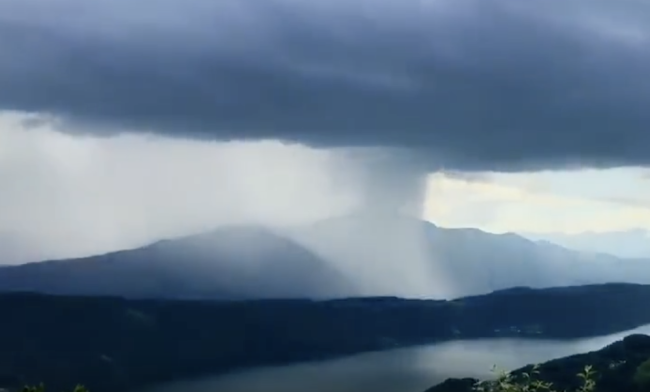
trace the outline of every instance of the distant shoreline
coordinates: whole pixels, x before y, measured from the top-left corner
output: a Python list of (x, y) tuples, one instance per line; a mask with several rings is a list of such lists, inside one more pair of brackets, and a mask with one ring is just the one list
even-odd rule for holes
[(0, 293), (0, 311), (3, 316), (0, 339), (0, 387), (14, 387), (42, 382), (56, 390), (65, 390), (81, 382), (93, 392), (109, 392), (137, 389), (150, 385), (260, 366), (268, 366), (329, 359), (362, 353), (463, 339), (496, 338), (554, 339), (559, 340), (600, 336), (629, 330), (650, 323), (650, 286), (627, 284), (607, 284), (545, 289), (513, 289), (450, 301), (388, 298), (355, 298), (325, 301), (298, 300), (214, 301), (170, 300), (133, 300), (111, 297), (54, 296), (30, 293)]

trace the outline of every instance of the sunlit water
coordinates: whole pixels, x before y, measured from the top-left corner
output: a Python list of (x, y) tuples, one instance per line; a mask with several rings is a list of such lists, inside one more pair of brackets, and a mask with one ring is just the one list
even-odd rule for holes
[(145, 392), (358, 392), (421, 392), (449, 377), (473, 377), (482, 378), (491, 377), (490, 369), (495, 365), (502, 369), (513, 369), (528, 364), (579, 353), (597, 350), (632, 333), (650, 334), (650, 325), (629, 331), (601, 337), (568, 341), (512, 339), (490, 339), (470, 341), (457, 341), (440, 344), (357, 355), (340, 359), (250, 370), (224, 376), (211, 377), (169, 384), (150, 389)]

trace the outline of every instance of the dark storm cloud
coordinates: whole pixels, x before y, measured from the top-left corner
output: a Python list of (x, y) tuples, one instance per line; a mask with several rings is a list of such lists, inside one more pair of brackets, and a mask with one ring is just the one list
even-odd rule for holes
[(53, 114), (63, 119), (66, 130), (106, 133), (129, 129), (177, 136), (225, 139), (277, 138), (318, 146), (391, 146), (420, 149), (436, 168), (459, 170), (517, 170), (567, 166), (650, 165), (650, 77), (650, 3), (632, 0), (559, 0), (537, 1), (503, 0), (313, 0), (140, 0), (5, 0), (0, 3), (0, 108)]

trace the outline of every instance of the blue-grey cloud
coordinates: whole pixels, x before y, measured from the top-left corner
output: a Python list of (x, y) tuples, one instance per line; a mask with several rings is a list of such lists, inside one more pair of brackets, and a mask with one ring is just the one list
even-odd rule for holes
[(279, 0), (140, 0), (5, 0), (0, 3), (0, 108), (51, 114), (62, 120), (62, 128), (72, 132), (111, 133), (125, 131), (152, 132), (175, 136), (220, 139), (281, 139), (317, 146), (391, 146), (421, 150), (437, 168), (460, 170), (516, 170), (568, 166), (594, 166), (649, 165), (650, 85), (650, 3), (633, 0), (552, 0), (546, 1), (494, 0), (339, 0), (317, 1)]

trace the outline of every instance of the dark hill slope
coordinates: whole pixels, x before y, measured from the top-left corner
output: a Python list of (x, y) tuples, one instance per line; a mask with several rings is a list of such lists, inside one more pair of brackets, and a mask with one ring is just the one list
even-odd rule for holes
[[(582, 380), (576, 374), (583, 372), (586, 366), (593, 366), (594, 378), (596, 385), (594, 392), (647, 392), (650, 388), (650, 383), (644, 387), (634, 382), (635, 374), (642, 363), (650, 359), (650, 336), (644, 335), (630, 335), (622, 340), (614, 343), (600, 350), (552, 360), (540, 365), (537, 369), (540, 373), (533, 378), (552, 383), (553, 390), (560, 391), (577, 391), (582, 384)], [(474, 392), (473, 387), (479, 380), (473, 379), (449, 379), (444, 382), (427, 390), (426, 392)], [(513, 382), (526, 382), (523, 373), (533, 374), (533, 366), (529, 365), (511, 372)]]

